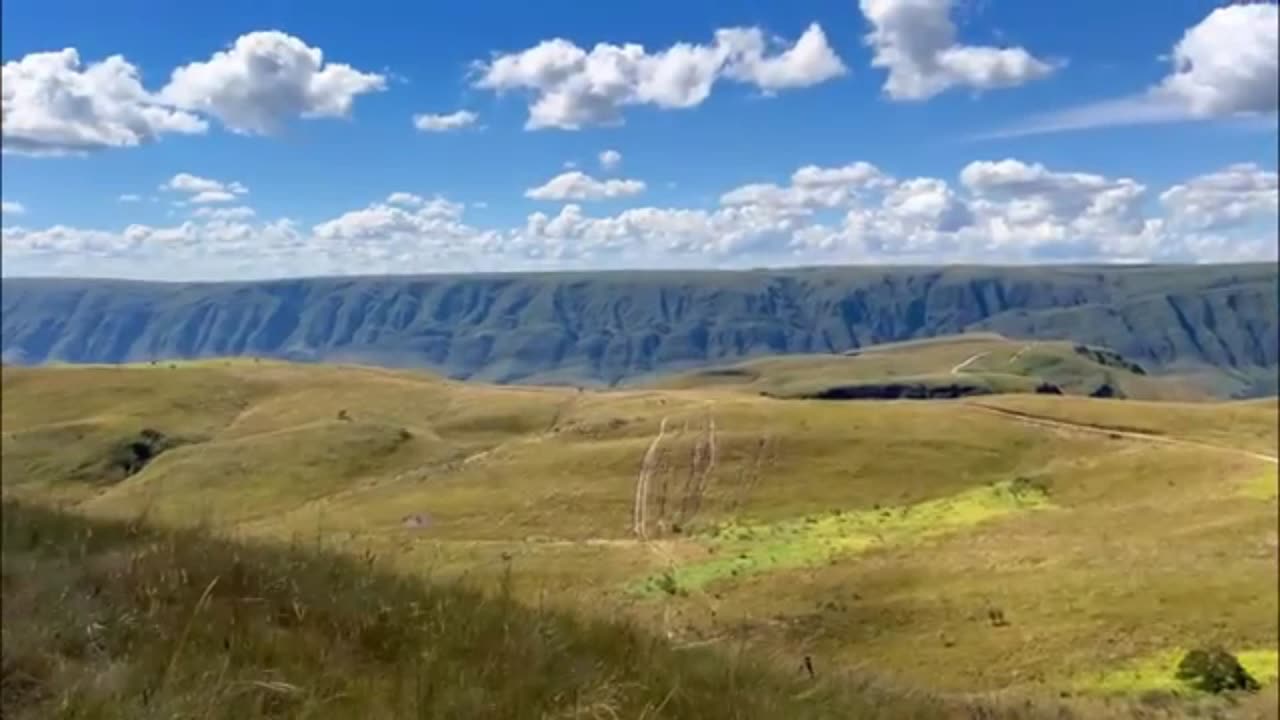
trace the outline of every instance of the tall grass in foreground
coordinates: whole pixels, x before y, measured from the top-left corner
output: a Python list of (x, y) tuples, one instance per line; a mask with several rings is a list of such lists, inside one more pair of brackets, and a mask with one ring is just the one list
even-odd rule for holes
[[(188, 532), (158, 531), (133, 523), (106, 523), (6, 501), (3, 506), (3, 658), (0, 717), (7, 718), (461, 718), (988, 718), (1168, 717), (1181, 711), (1139, 706), (1068, 709), (1022, 702), (969, 702), (898, 691), (849, 677), (787, 678), (745, 656), (701, 650), (680, 650), (631, 627), (519, 606), (505, 593), (486, 595), (455, 585), (429, 584), (379, 571), (372, 556), (361, 559), (302, 550), (238, 545)], [(1200, 717), (1225, 716), (1208, 707)]]

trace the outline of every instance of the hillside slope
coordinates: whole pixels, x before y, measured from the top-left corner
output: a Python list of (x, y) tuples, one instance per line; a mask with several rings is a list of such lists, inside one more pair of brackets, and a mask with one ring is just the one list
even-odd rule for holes
[(727, 388), (588, 390), (466, 384), (416, 372), (238, 359), (135, 366), (4, 368), (0, 373), (0, 472), (4, 497), (64, 507), (99, 518), (147, 517), (151, 523), (375, 555), (386, 567), (439, 579), (461, 576), (492, 589), (510, 572), (516, 599), (605, 619), (629, 618), (683, 646), (741, 647), (792, 672), (809, 656), (822, 673), (848, 669), (939, 692), (1091, 693), (1125, 679), (1125, 670), (1210, 641), (1239, 650), (1264, 681), (1275, 677), (1277, 618), (1276, 402), (1158, 403), (1024, 394), (948, 401), (862, 403), (772, 399)]
[(966, 334), (871, 346), (841, 354), (798, 354), (767, 357), (660, 377), (644, 385), (671, 389), (708, 387), (733, 388), (782, 398), (849, 399), (941, 398), (1003, 393), (1064, 394), (1131, 399), (1192, 401), (1209, 399), (1204, 392), (1195, 387), (1195, 382), (1170, 374), (1151, 377), (1144, 368), (1109, 350), (1060, 341), (1015, 341), (990, 332)]
[(4, 279), (0, 350), (9, 363), (142, 361), (160, 358), (253, 355), (434, 369), (452, 377), (499, 381), (609, 384), (648, 373), (684, 369), (759, 355), (843, 351), (872, 344), (985, 329), (1016, 338), (1063, 339), (1109, 348), (1156, 371), (1196, 372), (1219, 396), (1274, 393), (1278, 353), (1277, 267), (1269, 264), (1220, 266), (1072, 267), (825, 268), (739, 272), (628, 272), (302, 279), (243, 283), (173, 284), (64, 279)]
[(127, 523), (95, 521), (7, 501), (3, 508), (3, 674), (0, 713), (12, 720), (63, 717), (133, 720), (190, 717), (235, 719), (360, 717), (376, 720), (410, 717), (523, 718), (572, 717), (761, 718), (928, 717), (961, 707), (870, 691), (857, 694), (770, 674), (759, 662), (680, 650), (624, 624), (582, 621), (565, 614), (537, 610), (453, 584), (430, 584), (378, 572), (355, 558), (225, 543), (191, 533), (164, 533)]

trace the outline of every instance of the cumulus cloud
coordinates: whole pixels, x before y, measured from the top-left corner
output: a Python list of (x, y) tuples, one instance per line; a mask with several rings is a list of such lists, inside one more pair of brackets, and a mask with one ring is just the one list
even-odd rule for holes
[(867, 191), (884, 188), (892, 184), (893, 180), (870, 163), (860, 161), (843, 166), (826, 168), (810, 164), (793, 172), (788, 187), (769, 183), (753, 183), (735, 188), (723, 194), (720, 199), (722, 205), (761, 205), (792, 212), (807, 212), (821, 208), (837, 208), (851, 204)]
[(757, 28), (738, 28), (720, 31), (716, 38), (732, 49), (724, 70), (725, 77), (756, 86), (767, 93), (784, 89), (808, 87), (845, 74), (847, 69), (831, 47), (823, 30), (817, 23), (812, 23), (790, 48), (770, 57), (763, 32)]
[(25, 213), (25, 207), (19, 202), (3, 200), (5, 201), (0, 201), (0, 215), (20, 215)]
[(647, 185), (642, 181), (629, 179), (616, 179), (598, 180), (580, 171), (569, 171), (554, 177), (541, 186), (526, 190), (525, 196), (532, 199), (545, 200), (597, 200), (618, 198), (636, 195), (644, 191)]
[(1048, 76), (1056, 69), (1056, 64), (1035, 57), (1021, 46), (1004, 48), (957, 44), (955, 26), (951, 18), (954, 0), (860, 0), (860, 9), (872, 28), (865, 41), (873, 52), (872, 67), (887, 69), (888, 75), (883, 88), (886, 95), (893, 100), (925, 100), (956, 86), (984, 90), (1014, 87)]
[(225, 208), (205, 207), (197, 208), (192, 214), (193, 217), (225, 221), (242, 221), (250, 219), (256, 216), (256, 212), (251, 208), (244, 206), (237, 206)]
[(1178, 99), (1194, 117), (1218, 117), (1244, 113), (1275, 113), (1280, 95), (1280, 78), (1277, 71), (1280, 40), (1278, 6), (1273, 3), (1234, 4), (1215, 9), (1203, 21), (1189, 29), (1174, 48), (1172, 54), (1173, 70), (1153, 92)]
[(1123, 242), (1126, 238), (1141, 245), (1143, 232), (1148, 229), (1142, 210), (1146, 187), (1130, 178), (1112, 178), (1088, 173), (1052, 171), (1042, 165), (1007, 159), (1002, 161), (969, 163), (960, 173), (961, 183), (975, 196), (971, 206), (974, 213), (986, 219), (993, 241), (1003, 244), (1026, 242), (1028, 238), (1047, 243), (1060, 243), (1073, 239)]
[(383, 75), (358, 71), (349, 65), (324, 61), (324, 52), (280, 31), (261, 31), (241, 35), (228, 49), (217, 52), (206, 61), (196, 62), (175, 69), (159, 96), (175, 107), (216, 117), (231, 131), (246, 134), (269, 134), (292, 117), (342, 117), (347, 115), (357, 95), (386, 89), (386, 79)]
[(464, 238), (479, 232), (461, 223), (464, 205), (439, 197), (428, 199), (406, 193), (393, 193), (386, 202), (375, 203), (363, 209), (347, 212), (332, 220), (316, 225), (314, 231), (315, 237), (326, 240), (377, 240), (402, 239), (428, 236), (435, 237)]
[(1264, 170), (1252, 162), (1233, 165), (1173, 186), (1160, 195), (1160, 202), (1166, 208), (1168, 221), (1175, 226), (1200, 231), (1214, 230), (1249, 221), (1268, 220), (1277, 216), (1279, 198), (1277, 172)]
[[(799, 167), (777, 191), (793, 195), (779, 203), (767, 195), (727, 197), (714, 207), (632, 207), (613, 213), (593, 214), (574, 201), (553, 212), (532, 212), (521, 222), (502, 227), (479, 227), (466, 219), (464, 203), (403, 192), (305, 228), (285, 219), (259, 220), (246, 208), (198, 208), (187, 221), (171, 226), (130, 225), (120, 232), (55, 226), (39, 230), (6, 224), (2, 230), (7, 273), (60, 271), (128, 276), (149, 268), (154, 275), (169, 277), (173, 266), (189, 267), (219, 277), (294, 274), (465, 271), (508, 269), (677, 267), (747, 267), (768, 264), (1001, 262), (1118, 262), (1271, 260), (1276, 258), (1277, 174), (1251, 164), (1231, 165), (1153, 192), (1135, 180), (1005, 158), (968, 163), (953, 178), (923, 177), (894, 178), (869, 163)], [(847, 194), (830, 197), (819, 193), (839, 189)]]
[(119, 202), (126, 203), (133, 203), (140, 202), (142, 199), (140, 195), (131, 193), (125, 193), (127, 194), (122, 194), (117, 198)]
[(167, 106), (142, 87), (137, 68), (119, 55), (83, 66), (77, 49), (69, 48), (60, 51), (32, 53), (4, 64), (0, 78), (0, 99), (3, 152), (39, 156), (76, 154), (116, 147), (130, 147), (154, 140), (164, 134), (200, 134), (207, 130), (208, 124), (195, 114)]
[(461, 110), (448, 114), (422, 114), (414, 115), (413, 122), (415, 128), (423, 132), (446, 132), (458, 130), (471, 126), (478, 120), (478, 115), (472, 111)]
[(811, 86), (845, 74), (846, 68), (832, 50), (821, 27), (813, 23), (792, 47), (770, 56), (764, 34), (759, 28), (730, 28), (717, 31), (711, 44), (678, 43), (668, 48), (651, 52), (635, 42), (622, 45), (600, 43), (588, 50), (562, 38), (549, 39), (522, 51), (494, 56), (490, 61), (476, 63), (476, 87), (500, 92), (518, 90), (532, 93), (527, 129), (555, 128), (573, 130), (592, 125), (621, 124), (624, 106), (651, 105), (664, 109), (688, 108), (701, 104), (710, 94), (717, 80), (725, 78), (770, 92)]
[(608, 149), (603, 151), (599, 154), (598, 159), (601, 168), (607, 171), (615, 169), (622, 163), (622, 156), (620, 152), (612, 149)]
[(1280, 76), (1277, 71), (1280, 42), (1280, 10), (1275, 3), (1244, 3), (1216, 8), (1201, 21), (1186, 31), (1170, 52), (1171, 71), (1161, 82), (1141, 93), (1050, 113), (992, 133), (985, 137), (1006, 137), (1113, 126), (1146, 124), (1247, 116), (1276, 116), (1280, 92)]
[(408, 207), (419, 207), (428, 201), (422, 197), (412, 193), (398, 191), (390, 194), (385, 202), (391, 205), (396, 205)]
[(181, 205), (188, 203), (199, 204), (229, 202), (235, 200), (237, 196), (247, 194), (249, 190), (242, 184), (234, 181), (227, 183), (197, 176), (187, 173), (179, 173), (160, 186), (160, 190), (177, 192), (185, 194), (185, 199), (174, 204)]
[(215, 117), (234, 133), (267, 134), (292, 117), (334, 117), (347, 115), (356, 96), (386, 88), (384, 75), (362, 72), (341, 63), (325, 63), (322, 51), (280, 31), (252, 32), (238, 38), (231, 47), (205, 60), (176, 68), (163, 88), (155, 93), (142, 87), (139, 69), (119, 54), (83, 66), (77, 49), (32, 53), (4, 64), (0, 87), (3, 111), (3, 152), (40, 156), (54, 156), (141, 145), (167, 134), (203, 134), (209, 126), (206, 116)]

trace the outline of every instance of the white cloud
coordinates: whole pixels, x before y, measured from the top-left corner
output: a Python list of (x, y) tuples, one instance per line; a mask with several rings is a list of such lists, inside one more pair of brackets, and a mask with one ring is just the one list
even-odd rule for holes
[(784, 187), (769, 183), (754, 183), (738, 187), (723, 194), (720, 199), (721, 205), (763, 205), (795, 212), (805, 212), (820, 208), (836, 208), (849, 205), (865, 192), (890, 186), (893, 181), (872, 164), (860, 161), (841, 167), (825, 168), (814, 165), (801, 167), (792, 174), (790, 185)]
[(616, 179), (598, 180), (579, 171), (569, 171), (556, 176), (541, 186), (526, 190), (525, 196), (532, 199), (547, 200), (591, 200), (612, 199), (636, 195), (644, 191), (646, 186), (643, 181), (627, 179)]
[(180, 207), (189, 204), (204, 204), (228, 202), (235, 200), (237, 196), (247, 194), (249, 190), (242, 184), (234, 181), (227, 183), (186, 173), (178, 173), (158, 188), (163, 191), (173, 191), (187, 194), (184, 200), (174, 201), (173, 205)]
[(622, 156), (620, 152), (612, 149), (608, 149), (601, 152), (598, 157), (599, 165), (605, 170), (612, 170), (618, 167), (622, 161)]
[(1000, 48), (957, 44), (956, 30), (950, 16), (955, 0), (860, 0), (860, 9), (872, 28), (865, 40), (874, 53), (871, 66), (888, 70), (883, 92), (893, 100), (924, 100), (954, 87), (964, 87), (981, 90), (1015, 87), (1047, 76), (1056, 69), (1055, 63), (1038, 59), (1021, 47)]
[(125, 193), (127, 194), (122, 194), (117, 198), (119, 202), (126, 203), (133, 203), (140, 202), (142, 199), (140, 195), (131, 193)]
[(1036, 117), (983, 137), (1007, 137), (1111, 126), (1134, 125), (1244, 116), (1273, 115), (1277, 112), (1280, 81), (1278, 70), (1280, 11), (1275, 3), (1245, 3), (1216, 8), (1200, 22), (1186, 31), (1171, 51), (1172, 70), (1162, 81), (1140, 94), (1093, 103)]
[[(466, 221), (463, 203), (401, 192), (305, 229), (286, 219), (257, 220), (248, 208), (197, 208), (188, 220), (169, 226), (132, 225), (119, 232), (58, 226), (36, 229), (7, 225), (3, 229), (5, 272), (171, 277), (177, 266), (211, 277), (515, 269), (675, 267), (745, 267), (773, 264), (857, 263), (1227, 261), (1276, 259), (1276, 173), (1248, 164), (1229, 166), (1167, 187), (1153, 204), (1145, 186), (1131, 179), (1048, 167), (1015, 159), (971, 162), (955, 178), (917, 177), (898, 180), (865, 163), (799, 169), (776, 191), (795, 194), (792, 204), (772, 202), (767, 194), (714, 208), (638, 207), (592, 216), (579, 204), (569, 203), (552, 213), (535, 212), (511, 226), (483, 228)], [(848, 191), (835, 206), (819, 193), (842, 188)]]
[[(316, 237), (327, 240), (398, 239), (430, 235), (462, 238), (478, 232), (460, 223), (465, 206), (439, 197), (428, 199), (412, 196), (413, 202), (404, 202), (408, 193), (395, 193), (384, 203), (375, 203), (363, 209), (348, 212), (332, 220), (316, 225), (313, 231)], [(393, 198), (401, 204), (390, 204)]]
[(970, 226), (974, 220), (972, 213), (966, 203), (959, 198), (944, 180), (933, 178), (916, 178), (903, 182), (888, 193), (883, 202), (883, 210), (886, 215), (914, 228), (945, 233), (952, 233)]
[(474, 124), (479, 117), (475, 112), (460, 110), (449, 114), (422, 114), (414, 115), (413, 122), (416, 129), (423, 132), (446, 132), (463, 129)]
[(234, 200), (235, 196), (230, 192), (219, 190), (209, 190), (200, 192), (193, 195), (188, 202), (198, 204), (229, 202)]
[(40, 156), (76, 154), (108, 148), (136, 146), (168, 133), (199, 134), (207, 130), (207, 123), (194, 114), (167, 107), (142, 88), (137, 68), (118, 54), (82, 67), (77, 49), (69, 48), (60, 51), (33, 53), (4, 64), (0, 78), (0, 104), (3, 114), (3, 152)]
[(3, 200), (5, 201), (0, 201), (0, 215), (20, 215), (25, 213), (26, 211), (25, 207), (19, 202)]
[(167, 134), (202, 134), (209, 128), (205, 115), (216, 117), (234, 133), (267, 134), (292, 117), (347, 116), (356, 95), (385, 89), (386, 79), (381, 74), (360, 72), (347, 65), (324, 62), (322, 51), (282, 32), (271, 31), (243, 34), (228, 50), (217, 52), (208, 61), (191, 63), (173, 70), (168, 84), (156, 94), (142, 87), (139, 69), (119, 54), (83, 66), (77, 49), (32, 53), (4, 64), (0, 85), (3, 107), (3, 152), (40, 156), (76, 154), (108, 148), (137, 146)]
[(269, 134), (292, 117), (342, 117), (348, 115), (356, 96), (385, 89), (387, 80), (382, 74), (361, 72), (346, 64), (325, 62), (323, 50), (309, 46), (300, 39), (278, 31), (261, 31), (242, 35), (226, 50), (214, 53), (207, 61), (191, 63), (173, 70), (169, 83), (159, 92), (159, 97), (174, 107), (215, 116), (231, 131), (247, 134)]
[(722, 77), (769, 91), (810, 86), (842, 75), (847, 71), (830, 47), (820, 27), (814, 23), (790, 49), (767, 56), (764, 35), (758, 28), (731, 28), (717, 31), (712, 45), (681, 43), (650, 53), (642, 45), (598, 43), (588, 51), (561, 37), (545, 41), (525, 50), (495, 57), (489, 62), (477, 62), (475, 86), (499, 92), (517, 90), (533, 92), (526, 129), (556, 128), (573, 130), (592, 125), (621, 124), (623, 106), (650, 105), (665, 109), (688, 108), (701, 104), (709, 96), (716, 81)]
[(385, 202), (391, 205), (396, 205), (408, 207), (419, 207), (428, 201), (418, 195), (406, 192), (393, 192), (388, 197)]
[(185, 173), (179, 173), (159, 187), (163, 190), (174, 190), (184, 192), (196, 192), (218, 190), (223, 188), (222, 182)]
[(1142, 206), (1146, 191), (1145, 186), (1129, 178), (1112, 178), (1088, 173), (1052, 171), (1041, 165), (1008, 159), (996, 162), (972, 162), (960, 172), (960, 181), (974, 196), (973, 211), (987, 221), (994, 243), (1025, 242), (1029, 238), (1045, 242), (1061, 242), (1072, 238), (1104, 243), (1145, 242), (1141, 239), (1147, 228)]
[(237, 207), (221, 208), (205, 207), (197, 208), (192, 214), (193, 217), (225, 221), (242, 221), (250, 219), (256, 216), (256, 212), (251, 208), (243, 206), (235, 206)]
[(784, 89), (808, 87), (847, 74), (847, 69), (831, 47), (823, 30), (817, 23), (812, 23), (791, 48), (769, 57), (763, 32), (756, 28), (723, 30), (716, 36), (732, 49), (732, 54), (725, 67), (725, 76), (738, 81), (752, 84), (767, 92), (773, 92)]
[(1160, 201), (1166, 209), (1169, 222), (1178, 227), (1201, 231), (1214, 230), (1244, 222), (1266, 220), (1275, 216), (1280, 205), (1277, 172), (1264, 170), (1252, 162), (1230, 166), (1171, 187), (1160, 195)]
[(1219, 117), (1243, 113), (1275, 113), (1280, 95), (1280, 78), (1278, 70), (1280, 12), (1276, 4), (1234, 4), (1215, 9), (1203, 21), (1189, 29), (1173, 50), (1173, 71), (1154, 92), (1177, 98), (1192, 115), (1199, 117)]

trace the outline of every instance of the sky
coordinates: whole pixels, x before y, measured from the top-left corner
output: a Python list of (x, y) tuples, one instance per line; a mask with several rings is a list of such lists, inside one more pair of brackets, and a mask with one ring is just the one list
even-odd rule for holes
[(191, 3), (6, 0), (0, 10), (3, 110), (1, 273), (5, 276), (85, 276), (172, 280), (216, 280), (318, 275), (581, 269), (730, 268), (849, 264), (1228, 262), (1277, 258), (1277, 4), (1196, 0), (1029, 2), (1022, 0), (666, 0), (590, 3), (573, 0), (443, 2), (231, 0)]

